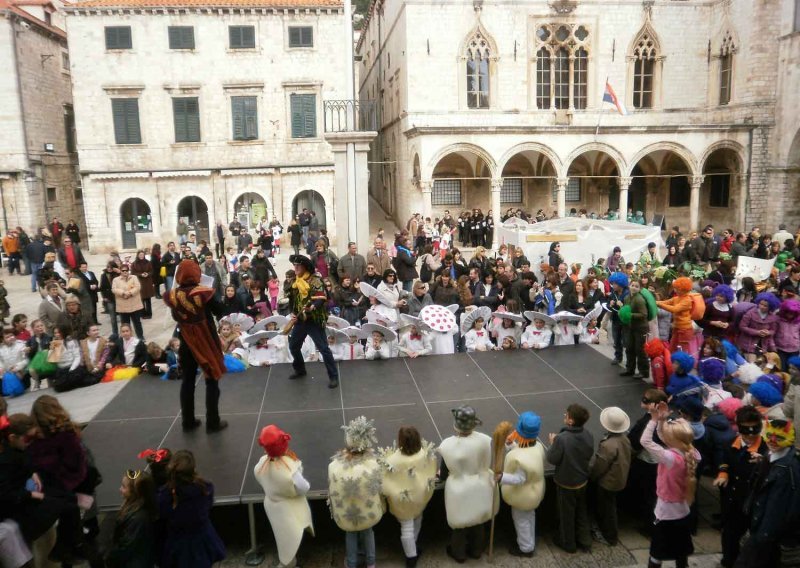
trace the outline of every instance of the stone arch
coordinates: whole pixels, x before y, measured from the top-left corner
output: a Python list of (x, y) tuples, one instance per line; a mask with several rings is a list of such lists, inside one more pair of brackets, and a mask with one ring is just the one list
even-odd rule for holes
[(509, 160), (519, 153), (530, 151), (537, 152), (548, 158), (555, 169), (557, 174), (561, 173), (563, 165), (556, 153), (550, 148), (540, 143), (534, 142), (526, 142), (516, 145), (507, 150), (498, 161), (497, 172), (502, 173)]
[(437, 151), (428, 163), (428, 178), (431, 176), (438, 163), (445, 157), (450, 154), (471, 154), (483, 160), (489, 170), (490, 176), (492, 178), (496, 177), (497, 169), (496, 163), (492, 156), (484, 149), (476, 145), (468, 143), (456, 143), (444, 147)]
[(318, 189), (301, 187), (292, 197), (292, 218), (296, 217), (303, 208), (308, 208), (316, 213), (319, 223), (320, 228), (326, 228), (327, 224), (327, 204), (325, 198)]
[(700, 170), (696, 159), (691, 151), (684, 146), (680, 144), (672, 142), (659, 142), (647, 146), (639, 151), (629, 162), (629, 167), (626, 174), (630, 176), (633, 170), (638, 163), (649, 154), (659, 151), (666, 151), (674, 153), (683, 160), (691, 175), (699, 175)]
[(175, 209), (179, 218), (183, 217), (188, 218), (188, 223), (190, 230), (190, 234), (194, 233), (198, 244), (202, 239), (211, 244), (211, 229), (210, 225), (211, 211), (208, 200), (197, 194), (191, 192), (178, 200)]
[(740, 143), (730, 140), (721, 140), (710, 145), (703, 153), (698, 163), (698, 172), (702, 172), (705, 168), (709, 157), (716, 151), (722, 149), (727, 149), (732, 151), (736, 157), (738, 162), (738, 173), (745, 173), (745, 162), (744, 158), (745, 154), (745, 149)]
[(593, 142), (582, 145), (571, 152), (563, 163), (563, 168), (561, 174), (562, 177), (566, 177), (570, 167), (575, 160), (583, 154), (592, 151), (605, 153), (614, 161), (618, 172), (627, 172), (628, 170), (626, 162), (622, 154), (615, 148), (607, 144), (596, 142)]
[[(270, 203), (267, 197), (266, 197), (261, 193), (250, 188), (251, 189), (244, 189), (234, 194), (230, 204), (230, 209), (237, 218), (240, 212), (237, 208), (239, 201), (249, 195), (255, 196), (254, 202), (264, 203), (264, 215), (266, 215), (268, 220), (276, 213), (270, 210)], [(255, 226), (258, 220), (254, 220), (252, 213), (248, 209), (248, 224), (247, 228), (249, 229)]]
[(148, 200), (141, 196), (131, 195), (127, 195), (125, 199), (120, 203), (117, 209), (119, 213), (121, 241), (123, 249), (134, 249), (138, 248), (138, 244), (136, 234), (141, 233), (147, 233), (152, 234), (153, 230), (153, 210)]

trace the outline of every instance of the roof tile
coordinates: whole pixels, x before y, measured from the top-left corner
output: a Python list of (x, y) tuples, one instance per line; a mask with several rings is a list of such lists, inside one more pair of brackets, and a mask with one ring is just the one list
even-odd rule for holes
[(318, 8), (339, 7), (343, 6), (343, 0), (85, 0), (64, 4), (68, 10), (80, 10), (84, 8), (206, 8), (293, 8), (297, 7), (308, 8)]

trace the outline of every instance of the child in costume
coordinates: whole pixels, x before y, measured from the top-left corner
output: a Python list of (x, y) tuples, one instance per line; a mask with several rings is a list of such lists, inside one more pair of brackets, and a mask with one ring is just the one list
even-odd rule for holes
[(521, 323), (511, 317), (517, 314), (509, 314), (505, 312), (495, 312), (493, 320), (490, 326), (492, 333), (496, 340), (496, 345), (501, 346), (505, 337), (510, 337), (514, 340), (515, 344), (519, 345), (523, 332)]
[(526, 349), (530, 348), (535, 349), (543, 349), (549, 347), (552, 339), (552, 330), (546, 325), (546, 321), (542, 318), (537, 316), (537, 312), (526, 312), (525, 316), (532, 320), (532, 324), (527, 326), (521, 337), (521, 347)]
[(489, 336), (489, 332), (484, 329), (485, 320), (481, 317), (478, 317), (473, 321), (471, 329), (464, 334), (465, 347), (467, 352), (484, 351), (488, 351), (496, 349)]
[(785, 418), (783, 411), (783, 397), (780, 391), (776, 389), (772, 383), (767, 381), (760, 381), (751, 385), (743, 402), (751, 404), (756, 407), (765, 419), (770, 418)]
[(335, 361), (339, 361), (344, 360), (346, 352), (345, 348), (346, 346), (337, 340), (337, 336), (336, 334), (337, 330), (327, 326), (326, 331), (328, 346), (332, 354)]
[[(800, 417), (800, 356), (796, 355), (791, 357), (787, 360), (788, 372), (790, 376), (790, 384), (788, 385), (782, 409), (787, 419), (797, 421)], [(800, 440), (795, 444), (800, 450)]]
[(596, 485), (597, 519), (601, 535), (609, 545), (614, 546), (618, 543), (617, 494), (625, 488), (631, 463), (632, 455), (631, 443), (626, 434), (630, 426), (630, 419), (624, 411), (617, 407), (607, 407), (601, 411), (600, 422), (606, 432), (597, 449), (590, 472), (590, 478)]
[[(392, 358), (393, 355), (391, 342), (386, 339), (384, 332), (375, 329), (367, 341), (365, 352), (365, 359), (369, 360), (382, 359), (387, 359)], [(365, 327), (370, 325), (372, 324), (365, 324)]]
[(585, 327), (584, 327), (579, 339), (580, 343), (585, 344), (599, 344), (600, 340), (599, 329), (597, 319), (591, 319)]
[(344, 346), (344, 355), (343, 360), (349, 361), (358, 360), (362, 360), (365, 358), (364, 347), (360, 341), (362, 334), (359, 328), (349, 327), (342, 331), (347, 334), (349, 338), (349, 343)]
[(427, 333), (421, 329), (421, 322), (412, 320), (409, 316), (401, 314), (401, 322), (400, 335), (398, 345), (398, 351), (401, 356), (405, 356), (413, 358), (430, 354), (432, 350), (431, 340)]
[(222, 321), (219, 325), (218, 332), (223, 353), (232, 353), (236, 348), (242, 348), (241, 333), (234, 331), (230, 322)]
[(173, 455), (168, 467), (168, 482), (158, 490), (158, 504), (159, 518), (165, 527), (164, 543), (159, 566), (172, 567), (210, 568), (214, 563), (222, 561), (226, 555), (225, 547), (214, 528), (209, 517), (214, 497), (214, 487), (212, 483), (203, 479), (198, 475), (193, 454), (187, 450), (180, 450)]
[(168, 467), (172, 457), (171, 451), (167, 448), (161, 448), (156, 450), (152, 449), (145, 449), (136, 456), (140, 459), (145, 459), (147, 463), (147, 467), (157, 488), (159, 488), (167, 483), (168, 479)]
[[(252, 367), (264, 367), (272, 364), (272, 359), (270, 351), (270, 340), (266, 335), (260, 336), (253, 345), (252, 341), (247, 350), (247, 363)], [(256, 340), (256, 337), (251, 338)]]
[(778, 317), (773, 313), (780, 307), (780, 300), (772, 293), (761, 293), (756, 296), (755, 300), (756, 308), (745, 313), (738, 326), (739, 332), (737, 345), (748, 361), (753, 362), (759, 349), (764, 352), (775, 350), (774, 337), (778, 327)]
[(725, 391), (722, 387), (722, 381), (725, 376), (725, 363), (720, 359), (713, 357), (709, 357), (700, 361), (698, 368), (699, 375), (706, 387), (704, 391), (704, 406), (710, 410), (714, 409), (724, 400), (731, 397), (731, 393)]
[(694, 366), (695, 361), (693, 357), (684, 352), (675, 352), (671, 355), (673, 370), (665, 390), (670, 397), (674, 398), (686, 396), (696, 396), (702, 399), (703, 395), (703, 386), (701, 381), (695, 376), (690, 374)]
[(666, 387), (668, 382), (668, 378), (672, 375), (673, 369), (669, 344), (660, 338), (652, 339), (645, 343), (644, 350), (650, 360), (650, 373), (655, 387), (663, 391)]
[(152, 566), (156, 560), (156, 547), (155, 524), (158, 513), (156, 502), (156, 485), (150, 473), (139, 470), (127, 470), (122, 478), (120, 489), (123, 499), (123, 503), (117, 515), (111, 546), (104, 557), (108, 567), (131, 568), (138, 566)]
[[(555, 346), (560, 346), (575, 345), (582, 332), (582, 327), (580, 321), (575, 321), (569, 318), (574, 314), (566, 312), (559, 312), (552, 316), (557, 322), (554, 328)], [(561, 314), (564, 314), (562, 318)]]
[(506, 351), (515, 350), (519, 348), (515, 340), (512, 336), (506, 336), (502, 341), (499, 347), (500, 350)]
[(504, 458), (503, 472), (497, 474), (497, 480), (500, 485), (503, 499), (510, 507), (517, 537), (516, 542), (509, 550), (512, 555), (529, 558), (533, 556), (535, 545), (536, 510), (543, 499), (545, 491), (544, 471), (545, 449), (537, 440), (541, 426), (541, 418), (533, 412), (528, 411), (520, 414), (515, 430), (508, 436), (506, 443), (508, 450)]
[(774, 339), (777, 352), (780, 357), (782, 369), (786, 369), (789, 357), (796, 355), (800, 352), (800, 303), (795, 299), (786, 299), (781, 303), (777, 313), (777, 328)]
[(399, 431), (396, 449), (386, 448), (383, 452), (384, 469), (382, 491), (388, 503), (389, 511), (397, 518), (401, 528), (401, 542), (406, 559), (406, 568), (413, 568), (417, 563), (418, 557), (417, 542), (421, 528), (423, 511), (432, 497), (436, 479), (437, 463), (434, 445), (422, 439), (417, 429), (412, 426), (402, 426)]
[(254, 468), (254, 475), (265, 492), (264, 507), (275, 537), (278, 550), (279, 567), (290, 568), (296, 566), (296, 555), (304, 533), (314, 534), (311, 512), (306, 495), (310, 488), (309, 482), (303, 477), (302, 464), (295, 454), (287, 446), (292, 437), (273, 424), (262, 428), (259, 438), (259, 444), (266, 451)]
[(681, 349), (684, 353), (691, 354), (695, 352), (693, 320), (691, 316), (692, 312), (693, 301), (689, 294), (692, 289), (692, 281), (686, 277), (679, 277), (673, 281), (672, 286), (676, 295), (669, 299), (657, 302), (657, 306), (670, 312), (673, 316), (672, 325), (671, 350), (675, 352)]
[(462, 406), (452, 410), (456, 434), (443, 440), (438, 449), (442, 459), (439, 478), (445, 481), (444, 497), (447, 521), (452, 530), (451, 542), (447, 549), (447, 554), (457, 562), (462, 563), (469, 557), (479, 560), (485, 548), (484, 524), (490, 519), (493, 513), (493, 498), (495, 490), (494, 475), (491, 469), (491, 438), (483, 433), (476, 432), (475, 428), (482, 424), (471, 406)]
[(384, 503), (381, 494), (382, 489), (383, 469), (373, 448), (377, 440), (373, 421), (360, 416), (341, 428), (345, 431), (345, 447), (334, 456), (328, 468), (329, 496), (328, 500), (333, 518), (338, 527), (346, 532), (346, 568), (357, 568), (359, 561), (359, 553), (363, 553), (368, 567), (375, 567), (375, 545), (373, 527), (379, 522), (385, 511)]

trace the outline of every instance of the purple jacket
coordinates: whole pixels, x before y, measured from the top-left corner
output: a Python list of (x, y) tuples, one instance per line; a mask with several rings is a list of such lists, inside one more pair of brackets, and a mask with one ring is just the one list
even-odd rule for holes
[[(778, 320), (777, 316), (773, 314), (769, 314), (762, 320), (758, 308), (749, 310), (743, 317), (739, 325), (739, 336), (737, 340), (737, 346), (745, 353), (754, 353), (760, 339), (761, 345), (761, 349), (766, 352), (771, 351), (775, 351), (775, 346), (774, 335), (778, 327)], [(757, 334), (761, 330), (768, 330), (773, 334), (762, 338)]]
[(33, 441), (27, 450), (30, 458), (32, 467), (42, 478), (46, 494), (48, 485), (53, 485), (67, 491), (72, 491), (85, 479), (87, 472), (87, 457), (77, 433), (71, 432), (59, 432), (44, 438), (39, 438)]
[(795, 353), (800, 351), (800, 318), (793, 321), (787, 321), (780, 317), (777, 317), (777, 330), (774, 339), (775, 346), (778, 350), (790, 353)]

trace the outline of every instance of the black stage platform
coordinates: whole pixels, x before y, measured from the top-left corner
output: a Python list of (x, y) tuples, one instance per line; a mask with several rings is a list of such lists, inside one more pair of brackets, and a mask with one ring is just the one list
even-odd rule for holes
[[(635, 420), (640, 413), (639, 403), (646, 384), (619, 376), (620, 368), (589, 346), (568, 346), (536, 351), (494, 352), (340, 363), (340, 389), (327, 389), (328, 380), (322, 363), (308, 364), (308, 377), (293, 382), (287, 379), (293, 368), (286, 364), (226, 376), (222, 379), (221, 413), (230, 426), (221, 433), (207, 435), (202, 427), (193, 433), (182, 432), (179, 414), (179, 384), (144, 375), (132, 380), (86, 427), (83, 439), (92, 450), (106, 482), (98, 487), (98, 504), (104, 511), (120, 507), (117, 479), (125, 469), (144, 466), (135, 454), (146, 448), (189, 449), (195, 453), (200, 474), (215, 483), (217, 504), (253, 503), (263, 501), (263, 493), (251, 472), (264, 451), (256, 443), (261, 427), (274, 422), (293, 436), (291, 447), (304, 462), (304, 471), (312, 486), (311, 498), (324, 498), (327, 493), (327, 466), (330, 458), (343, 444), (342, 424), (360, 414), (375, 419), (380, 445), (391, 445), (401, 424), (415, 425), (425, 438), (435, 443), (452, 434), (451, 409), (465, 403), (475, 407), (484, 425), (480, 430), (489, 434), (502, 419), (514, 422), (518, 413), (532, 409), (543, 417), (542, 439), (561, 428), (565, 406), (576, 401), (592, 412), (588, 427), (598, 441), (603, 432), (598, 420), (600, 408), (613, 405), (621, 407)], [(199, 383), (196, 394), (199, 417), (204, 413), (204, 387)]]

